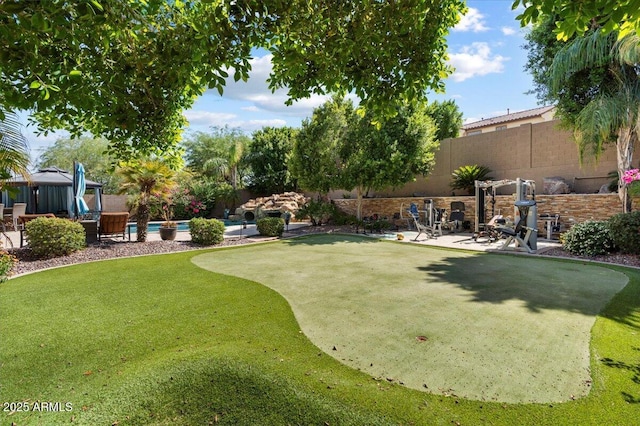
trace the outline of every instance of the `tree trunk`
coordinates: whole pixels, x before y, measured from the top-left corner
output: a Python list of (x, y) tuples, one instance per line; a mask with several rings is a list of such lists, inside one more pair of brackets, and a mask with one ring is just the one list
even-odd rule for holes
[(150, 211), (148, 204), (139, 204), (137, 211), (137, 220), (136, 224), (137, 230), (137, 242), (146, 242), (148, 226)]
[(622, 177), (625, 171), (630, 169), (633, 156), (634, 146), (638, 137), (633, 127), (628, 127), (620, 129), (616, 143), (617, 165), (619, 180), (619, 188), (618, 192), (622, 205), (624, 214), (631, 211), (631, 199), (628, 195), (628, 189), (626, 184), (622, 181)]
[(357, 220), (362, 220), (362, 210), (363, 194), (364, 190), (361, 186), (357, 186), (356, 190), (357, 196), (357, 207), (356, 216)]

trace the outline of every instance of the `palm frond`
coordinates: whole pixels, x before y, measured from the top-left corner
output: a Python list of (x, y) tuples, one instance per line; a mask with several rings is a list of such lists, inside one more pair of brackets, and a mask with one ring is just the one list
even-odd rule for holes
[(28, 168), (30, 160), (29, 155), (29, 146), (27, 140), (22, 133), (22, 125), (19, 121), (16, 115), (10, 112), (3, 110), (4, 118), (0, 123), (0, 169), (6, 172), (11, 172), (25, 176), (28, 176)]
[(553, 90), (558, 90), (563, 87), (569, 76), (586, 69), (602, 66), (609, 64), (611, 60), (612, 48), (616, 40), (617, 34), (613, 33), (605, 35), (597, 31), (586, 36), (576, 38), (561, 49), (557, 53), (550, 68), (551, 82)]
[(637, 67), (640, 62), (640, 36), (634, 33), (626, 36), (621, 39), (617, 40), (613, 47), (615, 53), (621, 64)]

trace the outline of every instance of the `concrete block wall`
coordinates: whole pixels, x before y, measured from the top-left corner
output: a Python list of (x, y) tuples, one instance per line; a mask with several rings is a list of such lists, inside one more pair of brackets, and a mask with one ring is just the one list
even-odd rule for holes
[[(403, 197), (415, 195), (426, 196), (440, 196), (453, 194), (450, 185), (452, 172), (461, 166), (477, 164), (489, 167), (492, 171), (491, 176), (495, 180), (522, 178), (535, 181), (538, 186), (538, 193), (542, 193), (544, 177), (561, 177), (569, 183), (574, 193), (596, 193), (603, 184), (609, 183), (608, 173), (617, 170), (615, 148), (612, 144), (596, 163), (587, 157), (581, 166), (577, 148), (570, 132), (559, 128), (559, 120), (533, 124), (525, 124), (515, 128), (451, 139), (441, 140), (440, 148), (436, 155), (436, 163), (434, 169), (427, 177), (417, 176), (415, 181), (398, 188), (387, 188), (371, 194), (377, 197)], [(636, 147), (636, 152), (640, 152), (640, 142)], [(454, 195), (463, 195), (459, 190)], [(505, 190), (504, 194), (508, 194), (510, 190)], [(345, 191), (335, 191), (339, 194)]]
[[(552, 215), (559, 214), (563, 229), (567, 229), (574, 224), (590, 220), (605, 220), (622, 211), (621, 204), (617, 194), (565, 194), (561, 195), (537, 195), (536, 199), (538, 211), (538, 215), (550, 214)], [(417, 204), (419, 208), (423, 208), (425, 197), (400, 197), (396, 198), (370, 198), (364, 199), (362, 208), (363, 216), (369, 216), (377, 214), (383, 217), (391, 218), (402, 210), (403, 216), (406, 216), (405, 211), (413, 203)], [(476, 209), (474, 196), (451, 196), (447, 197), (427, 197), (433, 201), (436, 208), (443, 208), (450, 212), (451, 201), (462, 201), (465, 205), (465, 220), (470, 221), (472, 230), (475, 225)], [(510, 195), (497, 195), (495, 199), (494, 212), (513, 219), (514, 211), (514, 197)], [(357, 199), (335, 199), (331, 201), (341, 210), (349, 214), (356, 215)], [(492, 216), (492, 206), (491, 199), (487, 198), (485, 204), (486, 218), (487, 222)], [(538, 227), (541, 233), (545, 225), (544, 221), (538, 221)], [(636, 201), (636, 206), (640, 208), (640, 202)]]

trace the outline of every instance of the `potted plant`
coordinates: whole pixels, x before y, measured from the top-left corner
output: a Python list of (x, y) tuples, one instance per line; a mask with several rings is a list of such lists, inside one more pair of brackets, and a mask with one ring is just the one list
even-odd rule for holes
[(177, 233), (177, 222), (173, 221), (173, 206), (166, 202), (162, 205), (162, 212), (164, 220), (161, 224), (159, 229), (161, 240), (175, 240)]

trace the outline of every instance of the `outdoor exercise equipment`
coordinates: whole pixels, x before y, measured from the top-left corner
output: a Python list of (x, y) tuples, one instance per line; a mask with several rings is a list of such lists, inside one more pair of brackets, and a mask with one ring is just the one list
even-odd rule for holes
[(508, 249), (511, 243), (515, 243), (514, 249), (519, 250), (525, 250), (530, 253), (534, 253), (537, 249), (537, 232), (536, 225), (537, 209), (535, 200), (523, 200), (515, 202), (515, 207), (518, 209), (519, 213), (514, 227), (504, 226), (498, 226), (497, 230), (507, 237), (500, 249), (504, 250)]
[(464, 202), (458, 201), (454, 201), (450, 203), (450, 212), (447, 219), (447, 224), (448, 228), (452, 231), (457, 231), (464, 227), (465, 207)]
[[(481, 237), (487, 237), (490, 243), (504, 236), (508, 236), (518, 228), (519, 240), (513, 237), (509, 243), (502, 246), (506, 248), (511, 242), (516, 241), (516, 247), (522, 245), (526, 240), (527, 251), (535, 251), (537, 247), (537, 209), (535, 201), (535, 182), (531, 180), (524, 180), (519, 177), (515, 180), (483, 181), (475, 181), (476, 218), (473, 239), (477, 241)], [(508, 226), (500, 213), (495, 211), (495, 198), (497, 189), (514, 184), (516, 188), (515, 194), (514, 215), (513, 225)], [(486, 223), (486, 205), (488, 196), (490, 197), (491, 209), (491, 219)], [(527, 215), (526, 219), (522, 219), (522, 214), (526, 211)], [(524, 201), (532, 202), (532, 204), (518, 204)]]
[[(424, 199), (424, 205), (423, 210), (419, 210), (417, 204), (411, 203), (408, 209), (405, 209), (403, 204), (401, 205), (400, 214), (400, 218), (406, 219), (409, 228), (414, 227), (418, 231), (418, 235), (414, 239), (415, 242), (421, 234), (424, 234), (431, 238), (437, 238), (437, 236), (442, 236), (442, 225), (446, 214), (446, 210), (435, 207), (433, 200), (429, 199)], [(421, 212), (424, 217), (424, 221), (421, 221)]]

